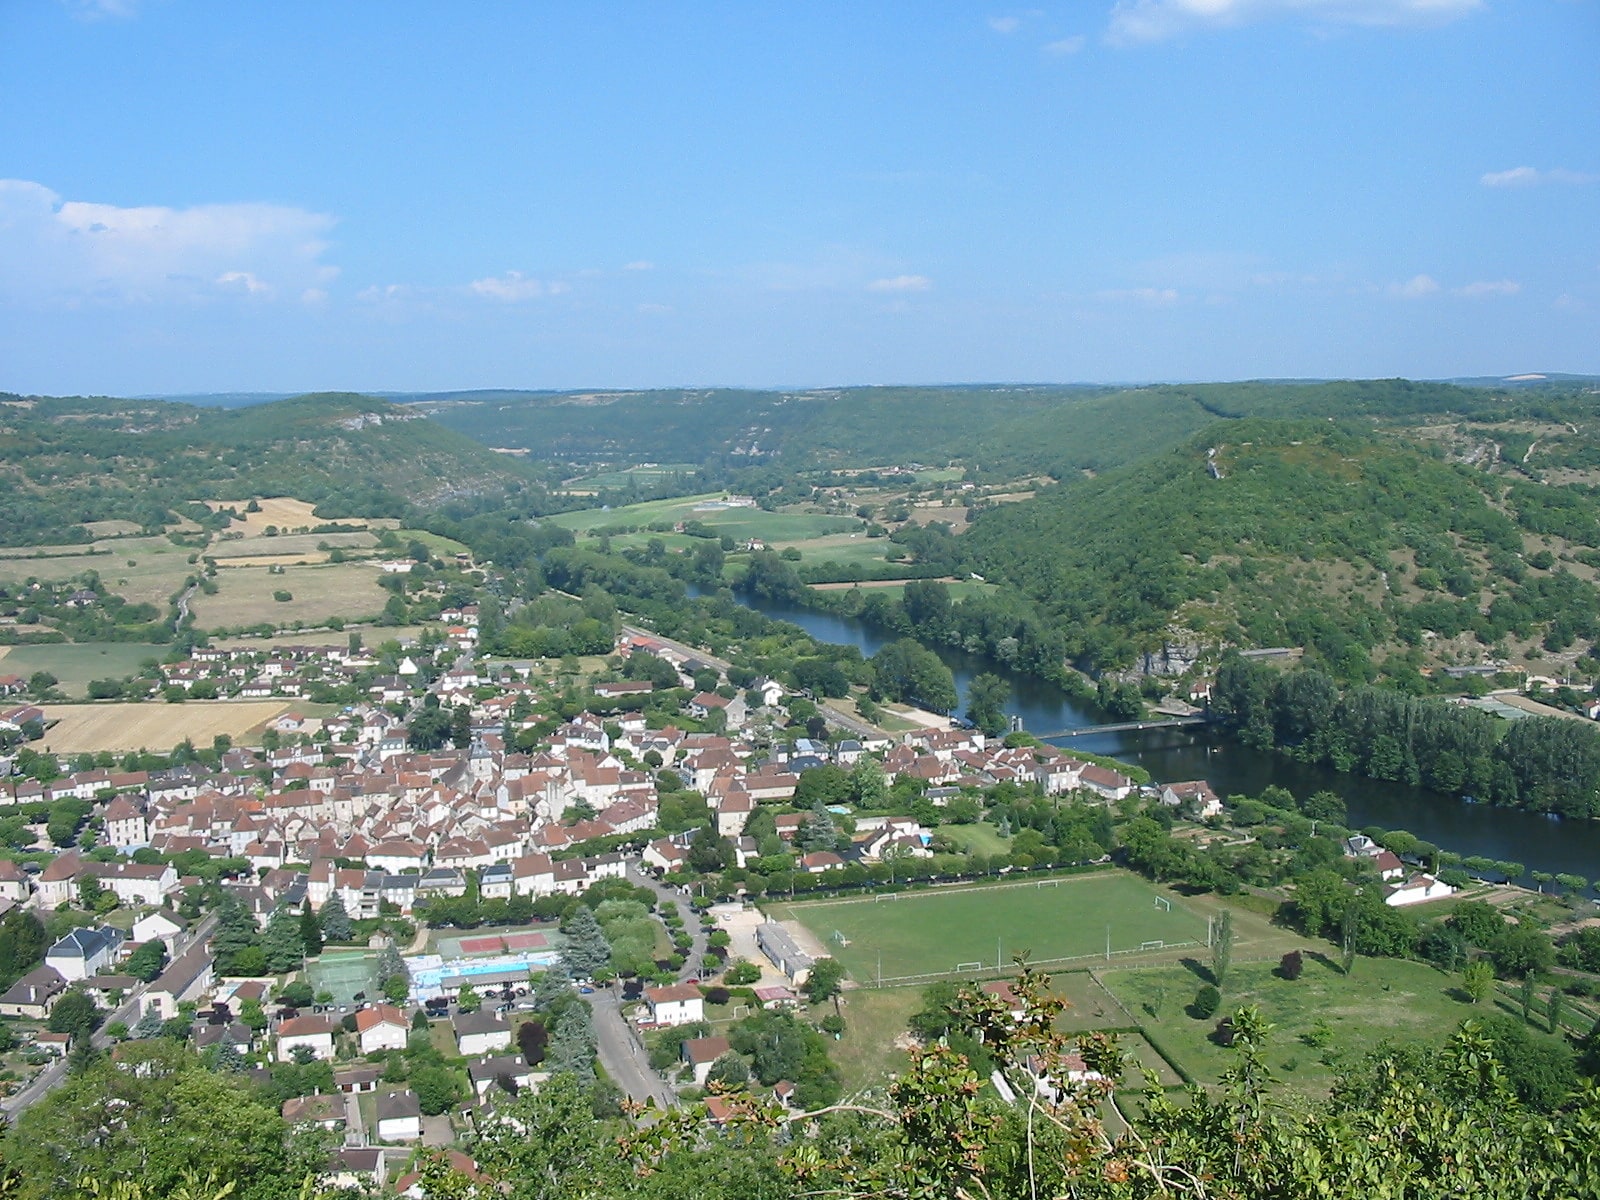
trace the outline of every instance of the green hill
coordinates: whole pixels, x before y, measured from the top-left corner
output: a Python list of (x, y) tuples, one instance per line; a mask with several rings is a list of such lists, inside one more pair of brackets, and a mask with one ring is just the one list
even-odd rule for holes
[(430, 509), (451, 502), (499, 506), (508, 495), (537, 483), (540, 473), (516, 458), (495, 453), (407, 408), (361, 396), (323, 393), (228, 411), (160, 401), (0, 396), (0, 543), (16, 546), (90, 541), (84, 522), (122, 519), (152, 530), (171, 523), (184, 504), (198, 499), (285, 495), (316, 503), (322, 516), (401, 516), (413, 506)]
[(1483, 429), (1469, 422), (1411, 430), (1384, 431), (1352, 422), (1249, 419), (1216, 422), (1182, 446), (1136, 467), (1050, 489), (1033, 501), (984, 513), (962, 539), (973, 567), (989, 579), (1016, 585), (1059, 620), (1072, 654), (1090, 665), (1125, 665), (1171, 641), (1302, 646), (1346, 679), (1369, 676), (1373, 649), (1397, 673), (1457, 651), (1471, 660), (1488, 648), (1542, 643), (1549, 652), (1566, 651), (1593, 636), (1600, 527), (1592, 485), (1540, 486), (1493, 454), (1459, 461)]

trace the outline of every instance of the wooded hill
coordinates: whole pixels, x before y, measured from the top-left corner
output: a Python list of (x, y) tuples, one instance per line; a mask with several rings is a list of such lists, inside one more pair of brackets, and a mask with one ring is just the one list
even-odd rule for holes
[(413, 505), (429, 509), (454, 500), (501, 505), (511, 496), (537, 486), (541, 472), (514, 457), (498, 454), (423, 417), (416, 410), (361, 396), (324, 393), (229, 411), (158, 401), (0, 396), (0, 545), (70, 544), (92, 540), (82, 522), (124, 519), (153, 530), (172, 523), (192, 500), (287, 495), (318, 504), (318, 516), (401, 516)]
[[(1539, 641), (1552, 653), (1593, 637), (1600, 536), (1593, 484), (1573, 482), (1558, 486), (1496, 453), (1464, 452), (1455, 442), (1472, 443), (1471, 423), (1398, 430), (1350, 420), (1284, 421), (1251, 418), (1215, 423), (1177, 449), (1105, 477), (1070, 481), (1024, 504), (1004, 506), (982, 515), (962, 539), (974, 570), (1019, 587), (1061, 620), (1075, 656), (1092, 665), (1124, 665), (1170, 641), (1232, 642), (1248, 646), (1303, 646), (1345, 681), (1372, 678), (1371, 650), (1392, 651), (1391, 674), (1414, 673), (1423, 643), (1454, 639), (1469, 662), (1480, 648)], [(1547, 461), (1576, 462), (1586, 450), (1552, 446)]]

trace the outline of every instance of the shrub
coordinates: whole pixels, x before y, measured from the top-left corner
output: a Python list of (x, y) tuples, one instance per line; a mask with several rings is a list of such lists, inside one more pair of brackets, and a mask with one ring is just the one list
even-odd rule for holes
[(1279, 973), (1286, 980), (1296, 980), (1302, 975), (1304, 963), (1303, 956), (1300, 951), (1296, 950), (1284, 954), (1280, 960)]
[(285, 589), (278, 589), (273, 591), (273, 600), (279, 602), (290, 602), (293, 598), (291, 592)]
[(1197, 991), (1192, 1006), (1193, 1011), (1197, 1019), (1205, 1020), (1214, 1016), (1221, 1004), (1221, 993), (1214, 985), (1207, 984), (1201, 986)]

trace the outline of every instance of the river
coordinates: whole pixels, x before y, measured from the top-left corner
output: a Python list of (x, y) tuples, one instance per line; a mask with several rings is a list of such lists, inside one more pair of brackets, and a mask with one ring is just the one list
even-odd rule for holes
[[(1055, 741), (1064, 748), (1112, 756), (1142, 766), (1159, 782), (1206, 779), (1219, 795), (1256, 795), (1274, 783), (1301, 797), (1326, 788), (1345, 799), (1352, 829), (1372, 825), (1404, 830), (1459, 854), (1523, 863), (1529, 870), (1579, 874), (1592, 880), (1600, 876), (1600, 821), (1562, 821), (1516, 810), (1469, 803), (1428, 790), (1378, 781), (1295, 762), (1277, 754), (1253, 751), (1210, 728), (1179, 728), (1093, 735)], [(1055, 685), (1010, 671), (985, 657), (934, 647), (952, 671), (963, 705), (972, 677), (986, 671), (1002, 676), (1012, 685), (1006, 713), (1021, 717), (1026, 730), (1046, 732), (1106, 723), (1103, 717), (1074, 703)], [(855, 618), (735, 594), (737, 600), (769, 616), (796, 624), (821, 642), (856, 646), (869, 657), (894, 637)]]

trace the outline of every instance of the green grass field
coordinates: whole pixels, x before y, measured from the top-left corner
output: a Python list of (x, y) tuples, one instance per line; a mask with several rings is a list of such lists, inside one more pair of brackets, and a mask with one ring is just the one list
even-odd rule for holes
[(611, 526), (646, 526), (653, 523), (697, 520), (737, 540), (759, 538), (771, 543), (801, 542), (863, 528), (859, 518), (800, 512), (772, 512), (746, 507), (696, 511), (699, 506), (721, 500), (720, 492), (605, 509), (590, 509), (552, 515), (548, 520), (581, 536), (589, 530)]
[[(1297, 1090), (1324, 1091), (1337, 1079), (1342, 1062), (1360, 1057), (1384, 1041), (1438, 1043), (1466, 1018), (1497, 1010), (1492, 1002), (1472, 1006), (1460, 993), (1459, 980), (1428, 965), (1405, 960), (1360, 958), (1347, 978), (1333, 962), (1306, 955), (1303, 975), (1293, 982), (1278, 977), (1274, 963), (1245, 963), (1234, 966), (1227, 977), (1221, 1014), (1254, 1003), (1274, 1027), (1268, 1043), (1268, 1064)], [(1210, 1039), (1218, 1018), (1197, 1021), (1186, 1011), (1203, 979), (1194, 971), (1180, 966), (1102, 972), (1107, 988), (1153, 1037), (1157, 1038), (1197, 1080), (1214, 1084), (1237, 1057)], [(1332, 1040), (1320, 1050), (1302, 1040), (1320, 1018), (1332, 1029)]]
[(940, 827), (939, 834), (967, 853), (976, 852), (991, 856), (1010, 853), (1010, 839), (1001, 836), (997, 828), (988, 822), (967, 825), (949, 825)]
[[(1105, 953), (1108, 925), (1113, 952), (1138, 951), (1148, 943), (1198, 943), (1203, 955), (1207, 922), (1177, 901), (1131, 874), (1107, 872), (1036, 883), (958, 888), (902, 894), (895, 900), (866, 899), (772, 905), (768, 913), (780, 920), (795, 919), (807, 927), (859, 982), (886, 980), (950, 972), (978, 973), (971, 964), (1008, 967), (1016, 954), (1026, 952), (1032, 962), (1043, 964)], [(1172, 900), (1171, 912), (1157, 909), (1156, 897)], [(849, 940), (845, 946), (832, 938), (836, 930)]]
[(145, 660), (162, 658), (170, 651), (169, 647), (139, 643), (80, 643), (12, 646), (0, 661), (0, 674), (15, 674), (27, 677), (38, 671), (46, 671), (58, 677), (60, 690), (70, 697), (83, 698), (89, 681), (99, 679), (121, 679), (137, 673)]

